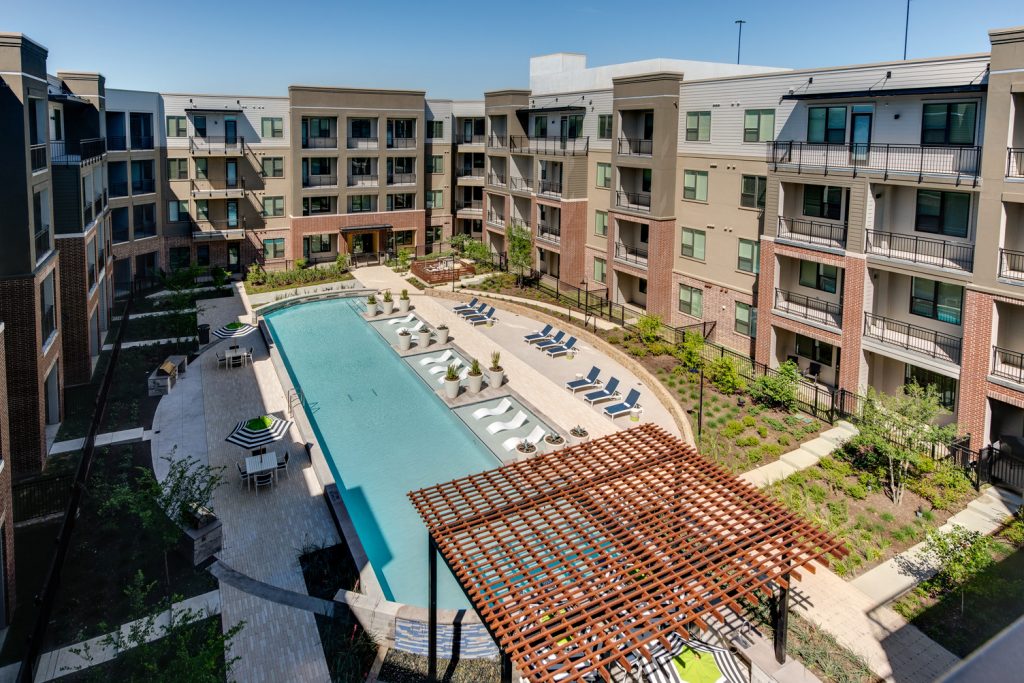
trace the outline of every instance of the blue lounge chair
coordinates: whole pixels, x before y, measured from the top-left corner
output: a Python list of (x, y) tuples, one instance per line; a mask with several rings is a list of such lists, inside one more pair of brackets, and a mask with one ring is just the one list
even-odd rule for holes
[(616, 377), (612, 377), (604, 387), (597, 391), (589, 393), (584, 396), (584, 400), (591, 405), (614, 398), (619, 381)]
[(466, 311), (475, 310), (478, 304), (478, 297), (473, 297), (471, 301), (465, 304), (461, 304), (454, 307), (453, 310), (454, 312), (458, 313), (462, 311)]
[(590, 389), (597, 386), (599, 376), (601, 371), (597, 366), (593, 366), (586, 377), (566, 382), (564, 387), (574, 393), (579, 390)]
[(530, 344), (541, 341), (550, 337), (553, 327), (551, 324), (547, 324), (542, 330), (524, 336), (524, 341)]
[(467, 317), (481, 314), (485, 310), (487, 306), (486, 302), (482, 302), (475, 308), (466, 309), (456, 312), (463, 317)]
[(536, 344), (536, 348), (541, 350), (561, 345), (566, 333), (563, 331), (559, 331), (554, 337), (541, 341)]
[(623, 402), (607, 407), (603, 412), (613, 418), (617, 417), (628, 412), (635, 407), (641, 393), (635, 389), (631, 389), (626, 398)]
[(488, 322), (492, 320), (495, 313), (495, 309), (492, 305), (485, 313), (465, 317), (466, 321), (475, 326), (476, 325)]
[(543, 350), (551, 357), (559, 357), (568, 354), (576, 344), (577, 340), (574, 336), (570, 336), (568, 340), (564, 344), (553, 347), (547, 347)]

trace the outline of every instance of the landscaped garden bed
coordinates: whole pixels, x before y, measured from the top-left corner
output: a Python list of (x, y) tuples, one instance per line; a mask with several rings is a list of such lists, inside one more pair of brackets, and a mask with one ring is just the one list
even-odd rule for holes
[(348, 260), (344, 254), (340, 254), (338, 261), (327, 266), (318, 266), (306, 267), (304, 263), (293, 269), (281, 271), (265, 271), (255, 263), (250, 268), (245, 279), (245, 286), (247, 294), (258, 294), (300, 287), (352, 280), (354, 276), (348, 271)]
[(179, 313), (175, 312), (165, 315), (130, 318), (123, 338), (124, 342), (135, 341), (142, 341), (195, 336), (197, 330), (197, 314), (193, 312), (187, 312)]
[[(132, 305), (131, 314), (162, 312), (167, 313), (173, 312), (177, 303), (174, 296), (145, 297), (140, 295), (136, 297)], [(234, 296), (234, 290), (231, 286), (222, 288), (198, 291), (192, 290), (185, 290), (182, 294), (180, 308), (192, 308), (203, 306), (197, 302), (211, 299), (226, 298)]]

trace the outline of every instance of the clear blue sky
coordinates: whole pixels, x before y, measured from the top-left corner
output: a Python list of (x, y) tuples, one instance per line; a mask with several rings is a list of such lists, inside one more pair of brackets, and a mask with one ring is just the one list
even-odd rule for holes
[[(0, 30), (25, 33), (50, 49), (49, 68), (100, 71), (107, 76), (108, 87), (191, 92), (284, 95), (289, 84), (305, 84), (423, 89), (436, 98), (480, 98), (484, 90), (527, 86), (529, 56), (561, 51), (587, 53), (590, 66), (658, 57), (734, 62), (736, 53), (736, 19), (744, 19), (742, 62), (799, 68), (899, 59), (903, 54), (904, 0), (754, 2), (743, 0), (547, 0), (449, 2), (440, 0), (249, 1), (7, 0), (0, 16)], [(987, 29), (1024, 24), (1024, 0), (912, 0), (909, 57), (919, 57), (988, 51)]]

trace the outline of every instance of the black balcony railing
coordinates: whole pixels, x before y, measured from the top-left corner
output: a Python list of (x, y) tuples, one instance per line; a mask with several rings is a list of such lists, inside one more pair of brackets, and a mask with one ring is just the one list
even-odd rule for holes
[(387, 175), (387, 185), (408, 185), (416, 183), (416, 173), (392, 173)]
[(509, 181), (509, 188), (515, 191), (528, 192), (532, 191), (533, 184), (533, 180), (529, 178), (515, 177), (511, 177)]
[(538, 138), (526, 136), (510, 136), (510, 149), (513, 153), (526, 154), (558, 155), (563, 156), (587, 155), (589, 137), (565, 138), (560, 137), (548, 138)]
[(35, 254), (37, 262), (50, 251), (52, 247), (51, 230), (50, 226), (46, 225), (35, 233), (34, 238), (35, 250)]
[(801, 243), (838, 249), (844, 249), (846, 245), (847, 229), (846, 225), (827, 224), (804, 219), (789, 218), (780, 216), (778, 227), (778, 238)]
[(118, 136), (112, 136), (108, 135), (106, 139), (107, 141), (107, 147), (108, 151), (125, 151), (127, 148), (127, 139), (124, 135)]
[(562, 194), (562, 185), (560, 181), (550, 180), (539, 180), (539, 192), (543, 194), (560, 195)]
[(523, 218), (519, 218), (513, 218), (507, 223), (511, 226), (514, 226), (525, 229), (529, 230), (531, 225), (530, 219)]
[(484, 174), (484, 169), (481, 167), (472, 167), (468, 168), (465, 167), (457, 169), (456, 173), (457, 177), (466, 177), (483, 178)]
[(1024, 282), (1024, 252), (1005, 249), (999, 249), (999, 277), (1020, 282)]
[(489, 211), (487, 215), (487, 222), (492, 225), (496, 227), (504, 228), (505, 221), (503, 216), (493, 211)]
[(132, 195), (141, 194), (146, 194), (155, 192), (155, 181), (152, 179), (133, 179), (131, 183)]
[(646, 248), (636, 247), (617, 242), (615, 245), (615, 259), (630, 264), (646, 267), (648, 263), (648, 252)]
[(557, 244), (560, 243), (560, 225), (554, 225), (544, 222), (538, 222), (537, 229), (537, 239)]
[(807, 296), (799, 293), (775, 288), (775, 310), (838, 328), (842, 327), (842, 305), (837, 303), (814, 297)]
[(219, 154), (232, 155), (241, 154), (244, 150), (245, 144), (244, 137), (235, 135), (236, 136), (194, 136), (189, 138), (190, 144), (190, 150), (192, 154)]
[(332, 149), (337, 148), (337, 137), (329, 136), (314, 136), (302, 138), (302, 148), (307, 149)]
[(980, 168), (981, 148), (976, 146), (854, 143), (813, 143), (794, 141), (776, 141), (767, 143), (767, 161), (777, 170), (779, 166), (795, 166), (797, 171), (821, 169), (826, 175), (830, 170), (849, 170), (856, 176), (858, 172), (864, 171), (883, 174), (887, 178), (892, 173), (916, 175), (919, 182), (927, 175), (953, 176), (959, 181), (963, 178), (970, 178), (976, 184)]
[(1024, 177), (1024, 148), (1009, 148), (1007, 156), (1007, 167), (1006, 176), (1011, 177), (1020, 178)]
[(82, 208), (83, 226), (89, 225), (92, 221), (93, 217), (93, 207), (91, 203), (85, 203)]
[(378, 146), (378, 139), (376, 136), (366, 137), (351, 136), (347, 138), (347, 147), (350, 149), (376, 149)]
[(455, 136), (457, 144), (471, 144), (480, 145), (485, 143), (486, 136), (483, 134), (477, 134), (467, 135), (464, 133), (457, 133)]
[(638, 156), (652, 156), (653, 152), (653, 140), (648, 139), (630, 138), (618, 138), (617, 152), (619, 155)]
[(651, 195), (648, 193), (639, 193), (618, 191), (616, 194), (616, 206), (623, 208), (640, 211), (649, 212), (651, 207)]
[(31, 172), (47, 169), (47, 151), (46, 144), (30, 145), (30, 152)]
[(361, 186), (375, 186), (379, 184), (379, 176), (376, 174), (357, 174), (348, 176), (348, 186), (352, 187)]
[(1012, 351), (994, 346), (993, 349), (992, 368), (991, 375), (1013, 381), (1019, 384), (1024, 384), (1024, 353)]
[(387, 147), (390, 149), (411, 149), (416, 147), (416, 138), (412, 137), (395, 137), (389, 136), (387, 142)]
[(504, 174), (496, 173), (493, 172), (488, 175), (487, 180), (488, 184), (498, 186), (504, 187), (506, 184), (506, 178)]
[(113, 198), (128, 196), (128, 181), (109, 181), (109, 196)]
[(506, 135), (490, 134), (487, 139), (487, 147), (491, 148), (502, 149), (508, 147), (508, 139)]
[(918, 326), (865, 312), (864, 325), (864, 336), (877, 340), (885, 344), (920, 353), (930, 357), (949, 361), (956, 364), (960, 364), (962, 342), (960, 338)]
[(93, 138), (75, 142), (62, 140), (50, 142), (51, 165), (73, 165), (86, 164), (100, 159), (106, 151), (106, 141), (102, 138)]
[(245, 192), (245, 179), (237, 176), (233, 178), (224, 177), (195, 179), (191, 180), (191, 195), (195, 197), (218, 198), (236, 197)]
[(94, 199), (93, 204), (93, 209), (94, 215), (98, 217), (102, 211), (105, 204), (104, 205), (103, 197), (99, 196)]
[(867, 253), (893, 259), (971, 272), (973, 268), (974, 246), (970, 244), (895, 233), (867, 230), (865, 234), (865, 249)]
[(483, 207), (483, 201), (475, 199), (473, 200), (458, 200), (456, 203), (457, 210), (462, 210), (481, 211)]
[(134, 229), (134, 239), (139, 239), (148, 237), (152, 237), (156, 235), (156, 221), (143, 221), (135, 224)]
[(152, 150), (154, 147), (154, 137), (150, 135), (132, 135), (130, 138), (130, 148), (133, 150)]
[(302, 179), (302, 187), (312, 187), (337, 186), (337, 174), (317, 174), (315, 175), (304, 175)]

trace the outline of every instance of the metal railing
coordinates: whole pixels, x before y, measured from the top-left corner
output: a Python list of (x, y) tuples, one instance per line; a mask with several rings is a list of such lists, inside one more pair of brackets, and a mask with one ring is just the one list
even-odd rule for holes
[(487, 183), (491, 185), (503, 187), (506, 185), (506, 178), (504, 174), (494, 173), (496, 172), (491, 172), (487, 177)]
[(529, 219), (521, 218), (513, 218), (508, 222), (508, 226), (517, 227), (528, 230), (530, 229), (531, 223)]
[(841, 304), (787, 290), (776, 288), (774, 306), (775, 310), (839, 328), (842, 328), (842, 314), (843, 308)]
[(1024, 252), (1017, 251), (999, 248), (999, 267), (998, 276), (1002, 278), (1024, 282)]
[(574, 138), (566, 137), (537, 138), (526, 136), (510, 136), (510, 149), (512, 153), (554, 155), (566, 156), (587, 155), (589, 142), (588, 136)]
[(45, 144), (30, 145), (30, 154), (31, 172), (47, 169), (47, 145)]
[(83, 226), (87, 226), (92, 222), (93, 216), (93, 208), (91, 202), (85, 202), (83, 205), (82, 210)]
[(134, 227), (134, 238), (137, 239), (156, 236), (156, 221), (146, 222), (137, 223)]
[(463, 167), (456, 170), (456, 176), (460, 178), (465, 177), (484, 178), (484, 168), (480, 167), (479, 168), (473, 167), (467, 168)]
[(545, 222), (538, 222), (536, 236), (538, 240), (545, 241), (556, 244), (560, 244), (560, 225), (552, 225)]
[(106, 140), (102, 138), (90, 138), (77, 142), (63, 141), (50, 141), (50, 151), (51, 165), (75, 165), (86, 164), (100, 159), (106, 151)]
[(1006, 177), (1024, 178), (1024, 148), (1008, 148), (1007, 155)]
[(530, 178), (525, 178), (512, 176), (509, 179), (508, 187), (514, 191), (531, 192), (533, 187), (533, 180)]
[(236, 197), (245, 192), (245, 178), (236, 176), (233, 180), (226, 177), (211, 178), (209, 177), (192, 179), (190, 183), (191, 187), (190, 191), (192, 197), (208, 198), (227, 197)]
[(865, 252), (897, 260), (906, 261), (971, 272), (973, 268), (974, 246), (970, 244), (896, 233), (865, 230)]
[(962, 340), (957, 337), (907, 323), (865, 312), (864, 321), (864, 336), (877, 340), (885, 344), (920, 353), (933, 358), (945, 360), (959, 364), (961, 357)]
[(387, 175), (387, 185), (406, 185), (415, 184), (416, 180), (416, 173), (393, 173)]
[(455, 138), (456, 140), (456, 144), (484, 144), (487, 136), (480, 134), (466, 135), (463, 133), (456, 133)]
[(921, 182), (925, 175), (954, 176), (959, 184), (960, 178), (970, 178), (976, 186), (980, 167), (981, 148), (977, 146), (855, 143), (814, 143), (795, 141), (776, 141), (767, 143), (767, 162), (777, 170), (780, 165), (795, 166), (798, 173), (806, 169), (820, 169), (826, 174), (831, 170), (851, 170), (855, 177), (859, 171), (882, 173), (887, 179), (890, 173), (915, 174)]
[(465, 210), (482, 211), (484, 201), (475, 199), (473, 200), (460, 200), (456, 201), (456, 206), (457, 210)]
[(379, 176), (376, 174), (359, 174), (357, 175), (349, 175), (347, 183), (349, 187), (370, 186), (375, 186), (379, 184)]
[(618, 138), (617, 152), (619, 155), (640, 156), (652, 156), (653, 152), (653, 140), (636, 138)]
[(562, 193), (562, 185), (560, 181), (550, 180), (540, 180), (538, 189), (539, 193), (546, 194), (556, 195), (560, 196)]
[(1020, 384), (1024, 384), (1024, 353), (1013, 351), (995, 346), (993, 346), (992, 368), (991, 373), (994, 376), (1010, 380)]
[(129, 231), (129, 227), (126, 225), (113, 225), (111, 231), (111, 239), (113, 243), (127, 242), (130, 238)]
[(135, 150), (150, 150), (154, 149), (154, 136), (150, 135), (131, 135), (129, 139), (130, 145), (130, 149)]
[(508, 139), (507, 135), (498, 135), (493, 133), (488, 136), (486, 145), (490, 148), (503, 149), (508, 146)]
[(348, 149), (376, 149), (378, 146), (378, 137), (375, 136), (371, 137), (347, 137), (347, 145)]
[(34, 237), (35, 253), (37, 261), (52, 249), (51, 242), (51, 225), (46, 225), (35, 233)]
[(646, 248), (635, 247), (622, 243), (616, 242), (614, 255), (615, 259), (633, 265), (637, 265), (646, 268), (648, 264), (648, 252)]
[(155, 192), (155, 179), (133, 179), (131, 182), (131, 186), (132, 194), (147, 194)]
[(112, 136), (108, 135), (106, 139), (107, 143), (106, 144), (108, 151), (127, 151), (127, 138), (124, 136)]
[(244, 151), (245, 141), (243, 136), (189, 136), (190, 153), (195, 154), (224, 154), (229, 155), (242, 154)]
[(490, 211), (487, 214), (487, 223), (493, 226), (498, 227), (504, 229), (505, 224), (505, 220), (503, 216), (494, 212)]
[(61, 513), (65, 510), (70, 498), (74, 477), (68, 473), (53, 475), (45, 475), (12, 482), (12, 514), (15, 522), (27, 521)]
[(336, 174), (318, 174), (316, 175), (304, 175), (302, 179), (302, 187), (305, 188), (313, 187), (336, 186), (338, 181)]
[(387, 143), (387, 148), (392, 149), (411, 149), (416, 147), (416, 138), (404, 137), (398, 137), (388, 136)]
[(119, 197), (124, 197), (128, 196), (128, 181), (109, 181), (109, 196), (114, 198)]
[(840, 249), (845, 249), (847, 237), (847, 226), (822, 223), (804, 219), (790, 218), (779, 216), (778, 229), (778, 238), (818, 246)]
[(616, 191), (616, 206), (637, 211), (649, 212), (651, 208), (651, 195), (648, 193), (642, 193)]
[(308, 136), (302, 139), (302, 149), (333, 149), (337, 148), (338, 140), (337, 136)]

